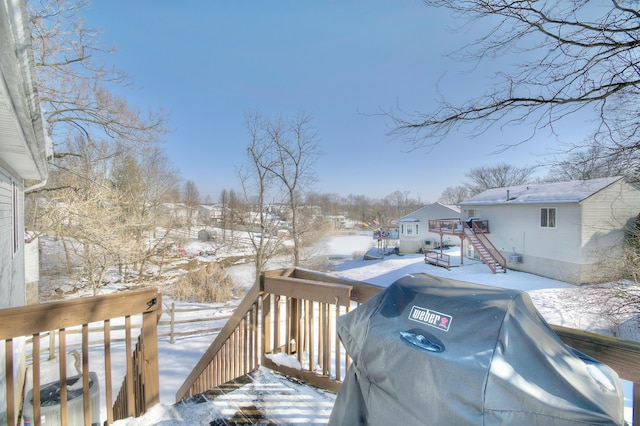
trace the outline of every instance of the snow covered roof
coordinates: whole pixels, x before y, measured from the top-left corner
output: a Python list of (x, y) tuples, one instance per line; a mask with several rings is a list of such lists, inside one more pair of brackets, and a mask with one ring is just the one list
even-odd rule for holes
[(419, 222), (420, 220), (414, 217), (404, 217), (399, 220), (401, 222)]
[(621, 177), (608, 177), (582, 181), (572, 181), (522, 185), (490, 189), (468, 199), (460, 204), (463, 205), (528, 204), (551, 203), (577, 203), (600, 191), (608, 186), (623, 178)]
[(420, 222), (420, 216), (424, 219), (425, 213), (431, 219), (447, 219), (453, 216), (459, 215), (460, 211), (459, 207), (452, 205), (447, 205), (437, 202), (436, 202), (420, 208), (399, 219), (400, 222)]

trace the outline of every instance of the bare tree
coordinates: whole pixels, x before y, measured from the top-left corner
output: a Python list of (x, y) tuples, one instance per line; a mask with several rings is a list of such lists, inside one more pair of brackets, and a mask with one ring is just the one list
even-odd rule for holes
[(221, 210), (221, 217), (220, 219), (222, 231), (222, 238), (223, 242), (227, 242), (227, 233), (229, 234), (229, 238), (232, 243), (234, 240), (234, 233), (235, 225), (240, 222), (239, 212), (243, 210), (241, 198), (233, 189), (228, 190), (224, 189), (221, 193), (219, 199)]
[(260, 275), (264, 270), (268, 262), (274, 255), (278, 247), (277, 239), (271, 237), (269, 230), (271, 225), (267, 212), (269, 191), (272, 190), (274, 177), (272, 171), (276, 166), (277, 157), (272, 143), (264, 136), (263, 117), (258, 113), (248, 113), (245, 117), (245, 124), (250, 137), (250, 141), (246, 150), (249, 162), (246, 166), (240, 168), (238, 173), (241, 181), (246, 203), (254, 207), (249, 214), (249, 219), (245, 221), (249, 231), (249, 241), (254, 251), (254, 272), (255, 284), (259, 285)]
[(34, 206), (45, 204), (47, 208), (30, 210), (40, 216), (30, 218), (40, 231), (54, 233), (64, 242), (71, 265), (71, 249), (75, 248), (75, 258), (81, 259), (85, 277), (95, 286), (101, 285), (103, 274), (111, 266), (141, 264), (141, 252), (148, 251), (148, 245), (143, 243), (143, 233), (149, 230), (150, 207), (157, 204), (150, 191), (159, 192), (141, 170), (140, 164), (149, 165), (157, 151), (154, 144), (159, 141), (165, 131), (163, 115), (152, 112), (143, 114), (128, 105), (126, 100), (111, 93), (114, 86), (126, 87), (130, 84), (123, 73), (108, 66), (107, 56), (114, 51), (101, 46), (98, 32), (85, 26), (80, 15), (89, 2), (82, 0), (43, 0), (29, 3), (30, 18), (38, 87), (49, 134), (55, 151), (48, 186), (30, 194)]
[(188, 215), (187, 220), (188, 221), (187, 225), (189, 232), (193, 223), (193, 218), (194, 212), (197, 207), (200, 203), (200, 195), (196, 185), (193, 181), (189, 180), (185, 182), (182, 200), (186, 206)]
[(496, 125), (532, 123), (519, 143), (533, 137), (538, 130), (545, 127), (552, 130), (559, 120), (587, 108), (598, 113), (599, 123), (589, 143), (600, 146), (602, 155), (623, 155), (637, 172), (638, 166), (640, 105), (637, 101), (640, 88), (638, 22), (640, 14), (637, 2), (611, 0), (605, 4), (585, 1), (553, 2), (507, 2), (496, 0), (422, 0), (427, 6), (447, 8), (473, 22), (486, 22), (489, 26), (485, 33), (457, 52), (463, 59), (478, 63), (507, 54), (514, 55), (510, 62), (516, 65), (497, 72), (493, 80), (495, 85), (480, 96), (457, 105), (444, 100), (431, 112), (416, 114), (388, 113), (395, 124), (393, 134), (405, 136), (414, 147), (433, 147), (453, 131), (464, 127), (477, 135)]
[(317, 180), (313, 168), (319, 153), (319, 149), (317, 133), (311, 125), (312, 116), (300, 111), (292, 120), (265, 120), (263, 126), (268, 139), (267, 143), (273, 144), (275, 160), (268, 169), (276, 178), (284, 192), (284, 196), (291, 216), (290, 225), (291, 237), (293, 241), (293, 260), (294, 266), (299, 266), (302, 242), (301, 240), (305, 233), (309, 231), (304, 225), (305, 221), (300, 217), (302, 201), (302, 194)]
[(497, 188), (515, 185), (520, 185), (528, 183), (530, 178), (534, 171), (534, 167), (516, 167), (506, 163), (500, 163), (495, 166), (488, 167), (484, 166), (471, 169), (466, 175), (470, 180), (466, 185), (469, 197), (475, 195), (488, 189)]
[(458, 205), (467, 198), (469, 198), (469, 188), (465, 186), (460, 185), (453, 187), (447, 187), (443, 192), (440, 197), (438, 201), (441, 203), (448, 205)]
[(305, 205), (315, 205), (320, 206), (323, 214), (330, 215), (338, 215), (342, 213), (341, 204), (340, 202), (341, 198), (339, 195), (334, 193), (330, 194), (324, 194), (318, 193), (314, 191), (309, 191), (305, 193)]
[[(161, 207), (163, 203), (179, 200), (179, 174), (159, 147), (156, 146), (146, 152), (140, 160), (140, 164), (144, 171), (142, 174), (144, 207), (147, 213), (144, 217), (144, 226), (149, 237), (149, 241), (139, 266), (139, 276), (141, 276), (147, 261), (157, 252), (161, 253), (162, 257), (157, 274), (161, 275), (166, 252), (165, 248), (169, 245), (170, 233), (176, 225), (171, 219), (171, 215), (166, 213)], [(161, 224), (162, 230), (158, 233), (158, 228)]]
[(127, 105), (125, 100), (114, 95), (109, 89), (108, 85), (130, 86), (126, 76), (123, 72), (107, 67), (105, 58), (115, 50), (103, 47), (98, 37), (100, 32), (85, 26), (81, 16), (82, 10), (90, 4), (87, 0), (43, 0), (38, 2), (30, 1), (29, 9), (39, 94), (48, 128), (56, 151), (60, 154), (70, 153), (64, 141), (74, 138), (68, 135), (79, 134), (99, 139), (111, 139), (115, 144), (122, 140), (140, 143), (158, 140), (165, 130), (163, 115), (151, 111), (145, 116)]
[(597, 146), (593, 146), (583, 150), (571, 152), (551, 164), (549, 175), (544, 179), (552, 181), (586, 180), (604, 177), (621, 176), (626, 176), (633, 179), (634, 169), (629, 167), (625, 159), (618, 156), (607, 155)]

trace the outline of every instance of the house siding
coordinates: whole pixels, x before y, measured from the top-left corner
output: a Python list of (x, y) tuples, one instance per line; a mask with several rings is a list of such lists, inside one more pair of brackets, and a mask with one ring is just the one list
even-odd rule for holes
[[(508, 263), (510, 269), (531, 273), (576, 284), (583, 284), (602, 281), (611, 277), (623, 248), (623, 241), (626, 228), (640, 211), (640, 191), (620, 179), (578, 203), (561, 203), (478, 205), (465, 204), (462, 216), (467, 217), (470, 208), (482, 212), (481, 218), (489, 221), (490, 231), (489, 238), (508, 260), (514, 252), (522, 256), (522, 263)], [(540, 212), (541, 208), (556, 208), (556, 228), (540, 227)], [(607, 267), (602, 267), (604, 261)]]
[[(23, 213), (23, 187), (21, 183), (16, 182), (18, 190), (17, 217), (14, 218), (13, 187), (14, 182), (7, 171), (0, 167), (0, 259), (4, 259), (0, 264), (0, 309), (25, 305), (24, 248), (24, 230), (22, 221)], [(17, 250), (14, 254), (14, 220), (18, 221), (18, 229)]]
[[(481, 218), (489, 221), (490, 233), (488, 237), (497, 249), (508, 259), (514, 253), (522, 256), (522, 263), (508, 263), (510, 269), (531, 273), (571, 282), (575, 280), (577, 272), (576, 268), (572, 266), (580, 262), (579, 257), (581, 234), (581, 217), (579, 205), (543, 204), (480, 206), (465, 206), (465, 210), (474, 209), (482, 211)], [(542, 208), (556, 208), (556, 227), (548, 228), (540, 227), (540, 213)]]
[[(447, 206), (437, 203), (433, 203), (419, 209), (400, 219), (398, 224), (399, 238), (399, 251), (402, 253), (416, 253), (422, 250), (433, 248), (440, 245), (440, 234), (428, 232), (428, 221), (431, 219), (459, 219), (460, 213)], [(443, 244), (456, 245), (460, 245), (460, 238), (448, 235), (443, 237)], [(412, 234), (407, 233), (407, 227), (412, 227)], [(410, 218), (415, 221), (402, 221)], [(426, 244), (427, 240), (430, 244)]]
[(624, 239), (627, 229), (633, 222), (640, 211), (640, 192), (624, 181), (620, 180), (601, 191), (586, 199), (582, 202), (583, 208), (582, 246), (583, 252), (583, 263), (598, 263), (604, 261), (611, 266), (620, 256), (624, 248)]

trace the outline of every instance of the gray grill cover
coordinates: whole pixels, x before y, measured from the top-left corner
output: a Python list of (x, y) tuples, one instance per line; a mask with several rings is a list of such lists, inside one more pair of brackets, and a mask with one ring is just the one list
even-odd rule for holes
[(338, 335), (353, 361), (338, 395), (330, 419), (330, 425), (504, 425), (536, 425), (623, 424), (623, 395), (617, 374), (607, 366), (566, 346), (549, 327), (524, 292), (471, 284), (419, 274), (402, 278), (355, 310), (338, 318)]

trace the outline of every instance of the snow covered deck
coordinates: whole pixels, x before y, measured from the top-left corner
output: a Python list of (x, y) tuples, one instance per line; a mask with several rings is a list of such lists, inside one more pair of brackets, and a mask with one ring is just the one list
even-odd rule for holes
[(197, 411), (201, 413), (199, 419), (213, 426), (221, 426), (245, 424), (292, 425), (327, 424), (335, 401), (336, 395), (319, 388), (305, 384), (264, 367), (258, 369), (177, 404), (176, 408), (181, 411)]

